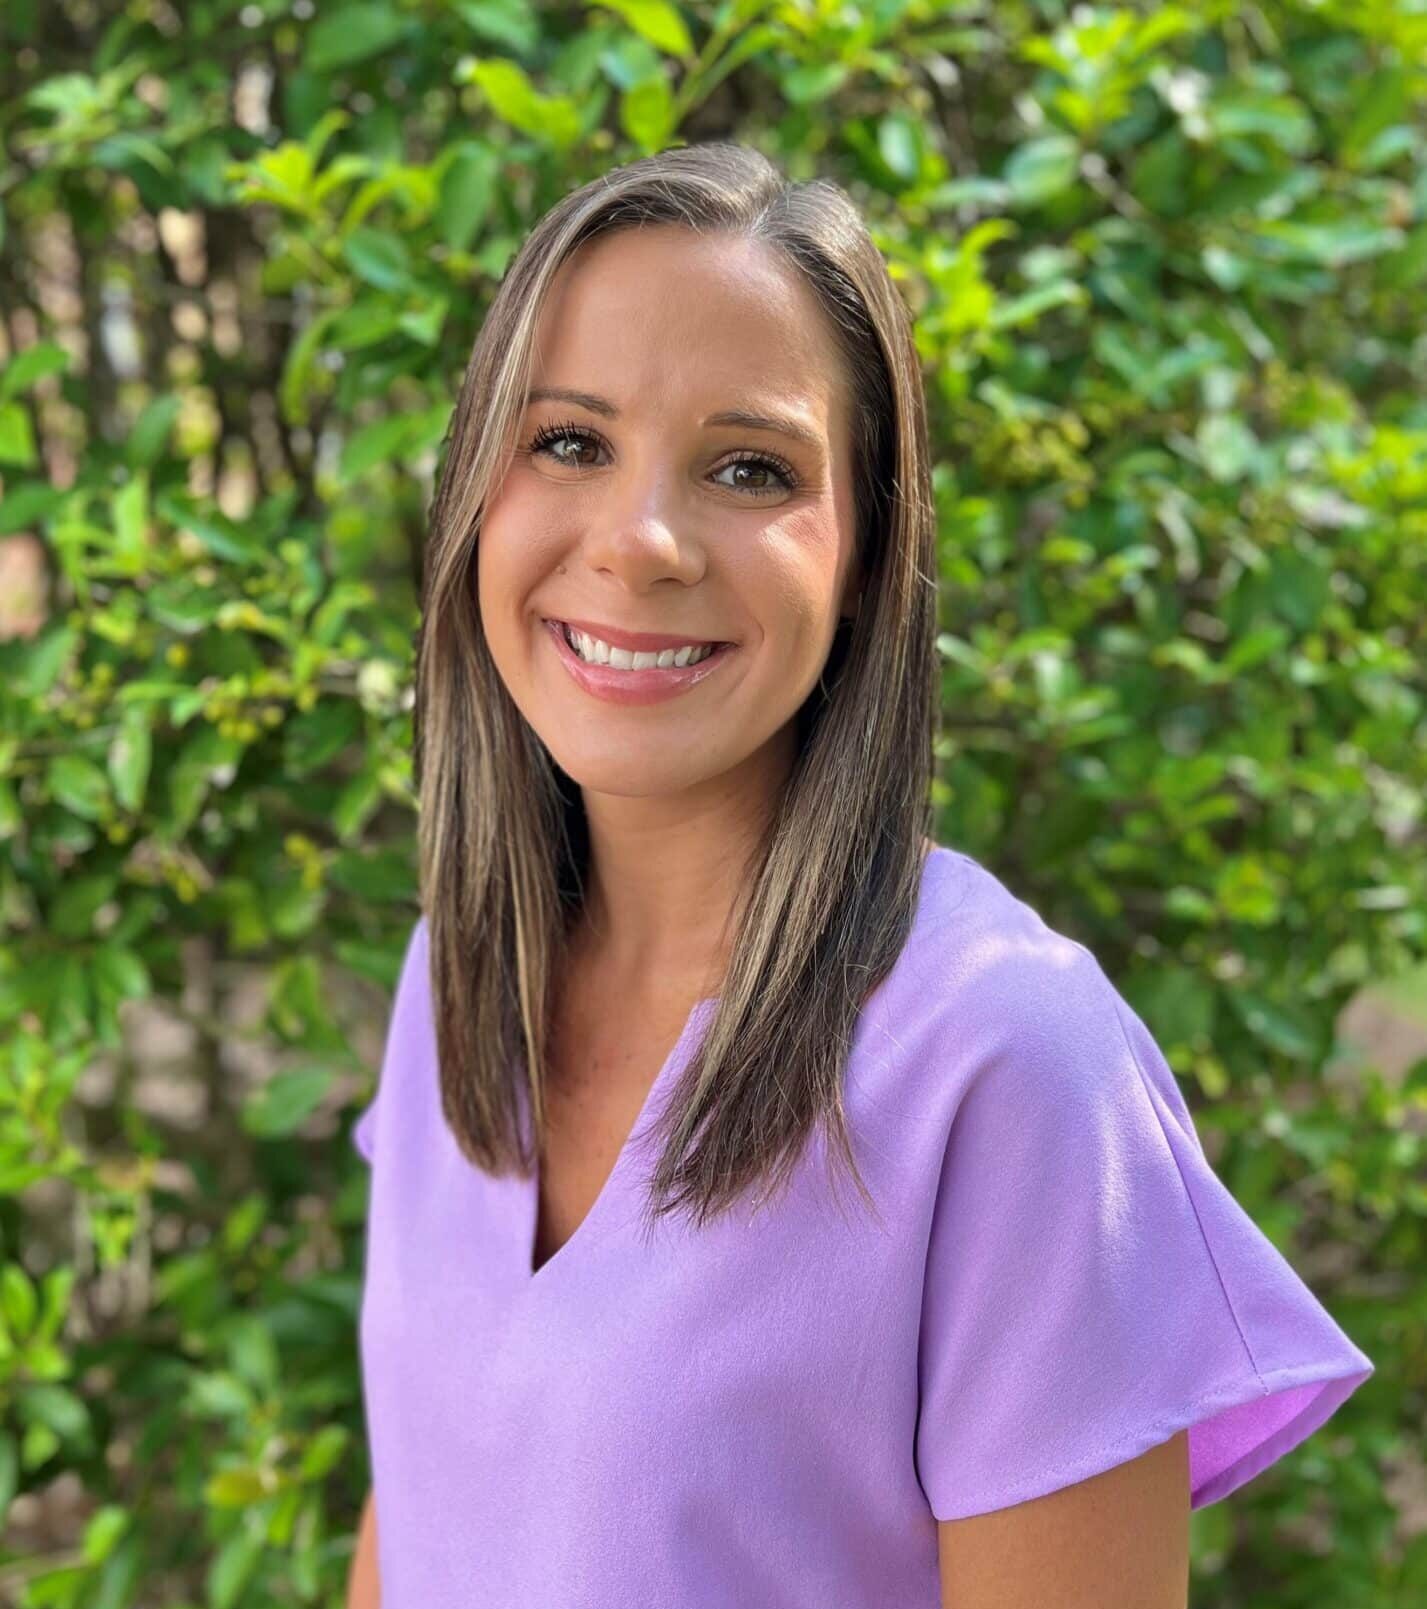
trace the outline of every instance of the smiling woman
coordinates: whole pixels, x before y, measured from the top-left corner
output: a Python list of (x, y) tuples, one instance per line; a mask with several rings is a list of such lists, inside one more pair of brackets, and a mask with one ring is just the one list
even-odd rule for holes
[(983, 865), (928, 837), (936, 692), (936, 544), (922, 390), (909, 318), (854, 206), (830, 183), (790, 184), (756, 151), (722, 144), (675, 149), (607, 174), (554, 207), (517, 255), (475, 345), (432, 514), (416, 685), (422, 896), (392, 1011), (378, 1093), (355, 1133), (373, 1172), (360, 1340), (375, 1483), (352, 1599), (396, 1608), (664, 1605), (1167, 1609), (1184, 1603), (1188, 1513), (1236, 1488), (1319, 1426), (1372, 1369), (1214, 1175), (1159, 1046), (1086, 949), (1050, 927)]

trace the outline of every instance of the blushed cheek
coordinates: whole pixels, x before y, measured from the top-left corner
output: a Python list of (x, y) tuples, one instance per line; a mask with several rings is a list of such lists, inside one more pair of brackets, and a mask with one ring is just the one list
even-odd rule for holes
[(822, 506), (798, 511), (779, 524), (776, 546), (771, 555), (784, 574), (784, 582), (791, 604), (795, 597), (798, 612), (806, 615), (807, 630), (814, 638), (826, 627), (831, 630), (839, 601), (839, 584), (843, 567), (842, 540), (836, 517), (830, 507)]
[(479, 608), (487, 640), (498, 661), (507, 658), (514, 619), (519, 611), (525, 587), (518, 570), (518, 527), (512, 523), (509, 509), (497, 509), (487, 516), (479, 538), (476, 564)]
[(477, 577), (480, 604), (488, 631), (519, 632), (528, 622), (527, 616), (536, 602), (549, 605), (555, 597), (549, 585), (562, 558), (559, 532), (538, 498), (522, 497), (509, 485), (487, 510), (478, 544)]

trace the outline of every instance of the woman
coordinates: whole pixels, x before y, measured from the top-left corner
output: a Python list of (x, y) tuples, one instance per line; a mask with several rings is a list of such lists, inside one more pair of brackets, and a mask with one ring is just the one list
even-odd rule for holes
[(1167, 1609), (1186, 1602), (1189, 1509), (1221, 1498), (1311, 1433), (1373, 1369), (1210, 1171), (1174, 1077), (1145, 1027), (1083, 947), (1054, 931), (977, 861), (927, 839), (936, 695), (936, 562), (923, 396), (910, 322), (855, 207), (833, 184), (790, 184), (754, 150), (708, 143), (636, 161), (569, 196), (540, 221), (507, 274), (473, 350), (433, 511), (417, 672), (422, 902), (398, 987), (377, 1094), (355, 1134), (374, 1171), (360, 1339), (374, 1478), (353, 1572), (351, 1603), (400, 1609), (748, 1606)]

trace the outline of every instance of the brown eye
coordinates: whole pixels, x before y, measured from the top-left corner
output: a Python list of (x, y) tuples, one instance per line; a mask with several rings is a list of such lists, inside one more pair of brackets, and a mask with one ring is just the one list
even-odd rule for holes
[(796, 489), (796, 479), (789, 467), (775, 460), (758, 455), (747, 455), (729, 461), (715, 473), (722, 474), (725, 470), (746, 468), (763, 475), (777, 477), (777, 483), (760, 485), (745, 483), (729, 488), (745, 491), (756, 497), (770, 495), (780, 490), (789, 491)]
[(572, 425), (546, 426), (539, 427), (532, 438), (529, 450), (533, 453), (545, 452), (557, 462), (566, 464), (572, 467), (581, 467), (567, 454), (547, 451), (551, 445), (569, 439), (598, 448), (599, 443), (593, 435)]

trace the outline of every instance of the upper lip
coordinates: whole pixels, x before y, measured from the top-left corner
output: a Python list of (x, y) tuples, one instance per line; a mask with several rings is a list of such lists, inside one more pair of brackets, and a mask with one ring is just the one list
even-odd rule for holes
[(685, 646), (719, 646), (726, 640), (720, 639), (704, 639), (688, 634), (679, 635), (629, 631), (594, 622), (567, 617), (546, 617), (614, 646), (633, 651), (657, 651)]

